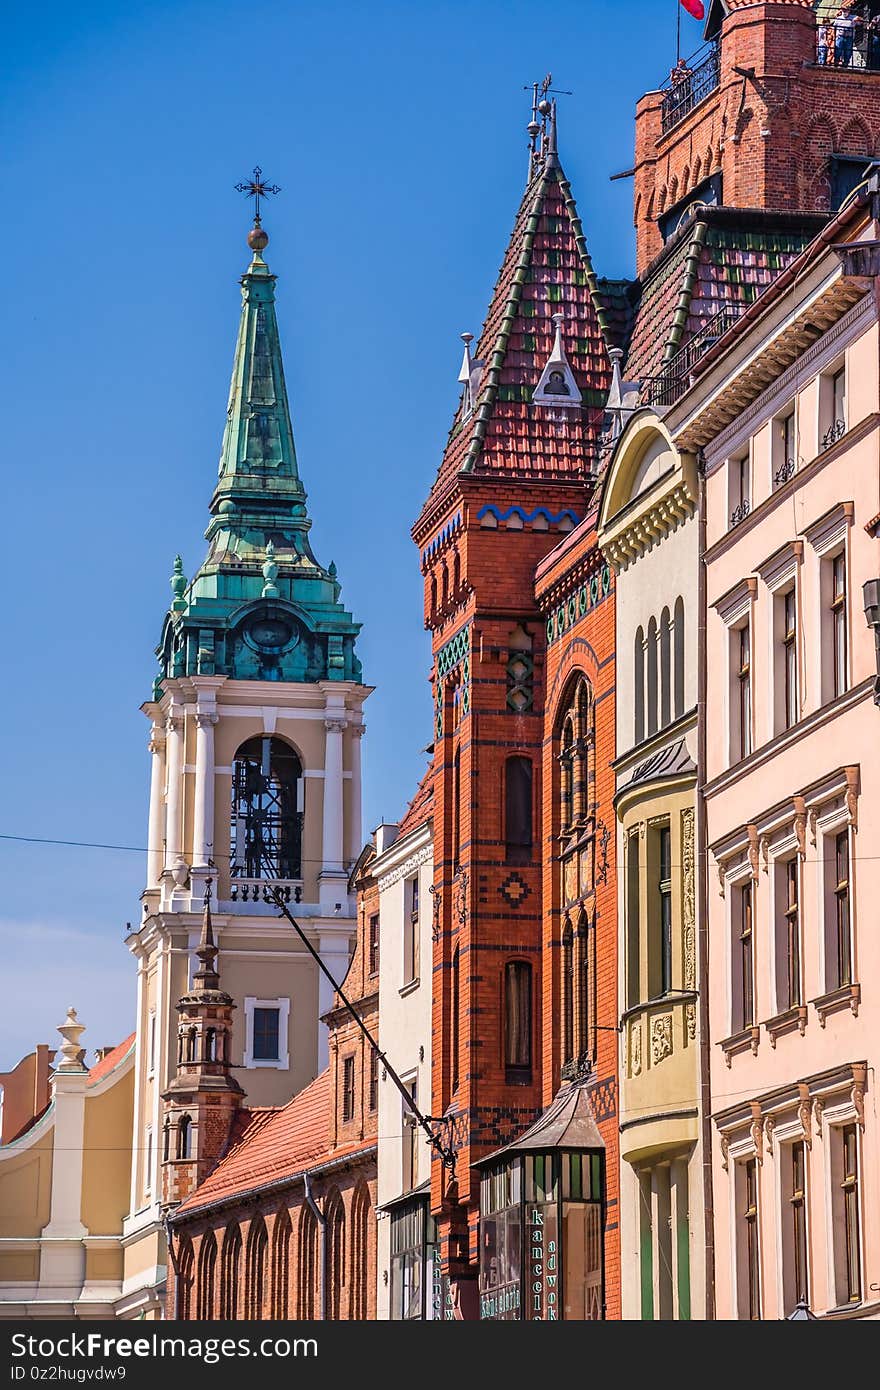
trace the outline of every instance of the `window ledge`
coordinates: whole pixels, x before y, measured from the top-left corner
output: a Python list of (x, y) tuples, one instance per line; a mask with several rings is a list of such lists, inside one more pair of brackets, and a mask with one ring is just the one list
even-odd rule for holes
[(728, 1067), (731, 1066), (732, 1056), (750, 1050), (753, 1055), (757, 1055), (760, 1038), (760, 1026), (752, 1026), (722, 1040), (718, 1044), (723, 1050)]
[(406, 997), (414, 992), (418, 989), (420, 982), (419, 976), (408, 982), (399, 989), (399, 993), (400, 997)]
[(803, 1036), (805, 1032), (808, 1014), (807, 1006), (799, 1005), (785, 1011), (764, 1022), (764, 1026), (771, 1040), (771, 1046), (775, 1048), (778, 1037), (785, 1035), (796, 1030)]
[(829, 992), (810, 1001), (818, 1014), (821, 1026), (825, 1028), (828, 1015), (849, 1007), (854, 1017), (858, 1016), (861, 999), (860, 984), (854, 983)]

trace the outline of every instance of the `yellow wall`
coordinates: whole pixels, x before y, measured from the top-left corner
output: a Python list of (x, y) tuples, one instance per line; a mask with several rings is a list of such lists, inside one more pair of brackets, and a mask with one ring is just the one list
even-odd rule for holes
[(131, 1146), (133, 1114), (134, 1068), (130, 1070), (103, 1094), (95, 1096), (86, 1095), (84, 1127), (84, 1152), (81, 1219), (91, 1234), (121, 1234), (123, 1218), (128, 1212), (130, 1194)]
[(44, 1226), (48, 1224), (50, 1216), (54, 1126), (50, 1126), (40, 1140), (19, 1155), (15, 1155), (7, 1149), (0, 1167), (0, 1234), (9, 1237), (38, 1236)]

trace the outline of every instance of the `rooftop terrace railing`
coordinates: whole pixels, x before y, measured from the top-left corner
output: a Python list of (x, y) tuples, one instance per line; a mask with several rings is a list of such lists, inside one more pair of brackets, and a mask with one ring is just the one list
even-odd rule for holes
[(705, 46), (687, 60), (682, 60), (672, 69), (669, 77), (661, 88), (664, 92), (661, 108), (661, 126), (664, 135), (686, 117), (702, 100), (718, 87), (720, 79), (720, 48), (714, 43)]
[(818, 66), (847, 70), (868, 71), (880, 71), (880, 5), (865, 3), (837, 15), (830, 7), (820, 5), (817, 11), (816, 60)]
[(689, 386), (694, 366), (735, 322), (747, 306), (743, 303), (734, 303), (725, 306), (711, 318), (688, 341), (685, 345), (665, 366), (659, 375), (642, 381), (642, 397), (645, 402), (653, 406), (668, 407), (675, 403)]

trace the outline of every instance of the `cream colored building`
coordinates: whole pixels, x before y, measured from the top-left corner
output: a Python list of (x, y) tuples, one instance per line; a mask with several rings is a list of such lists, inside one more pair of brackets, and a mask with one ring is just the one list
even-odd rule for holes
[(706, 477), (706, 796), (709, 888), (717, 1314), (720, 1318), (782, 1319), (803, 1308), (831, 1319), (877, 1317), (880, 1312), (880, 1160), (874, 1088), (880, 1028), (875, 982), (880, 976), (877, 904), (880, 899), (880, 713), (875, 702), (876, 636), (865, 620), (863, 586), (880, 577), (880, 348), (877, 301), (877, 193), (873, 187), (844, 210), (702, 361), (697, 380), (665, 418), (682, 450), (704, 453)]
[(700, 1023), (698, 1001), (696, 828), (698, 568), (697, 474), (694, 456), (678, 454), (660, 417), (645, 407), (631, 415), (616, 444), (604, 486), (597, 540), (616, 574), (617, 726), (616, 782), (620, 1007), (620, 1212), (622, 1314), (625, 1319), (688, 1319), (704, 1317), (705, 1279), (700, 1092)]
[[(420, 794), (400, 826), (381, 825), (376, 833), (376, 856), (371, 869), (379, 887), (379, 1044), (422, 1110), (430, 1111), (431, 1086), (433, 845), (430, 803)], [(377, 1316), (379, 1320), (435, 1317), (433, 1244), (429, 1194), (431, 1155), (427, 1139), (411, 1120), (398, 1089), (386, 1077), (379, 1086)]]
[(73, 1009), (59, 1029), (63, 1039), (50, 1080), (49, 1105), (33, 1116), (16, 1138), (0, 1146), (0, 1318), (106, 1318), (113, 1317), (123, 1286), (122, 1222), (128, 1207), (135, 1049), (133, 1035), (117, 1048), (104, 1051), (90, 1071), (83, 1062), (79, 1039), (84, 1030)]

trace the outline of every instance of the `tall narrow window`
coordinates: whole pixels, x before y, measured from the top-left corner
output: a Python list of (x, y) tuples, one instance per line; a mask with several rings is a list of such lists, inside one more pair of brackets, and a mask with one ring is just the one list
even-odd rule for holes
[(806, 1187), (805, 1144), (801, 1141), (791, 1145), (790, 1152), (791, 1176), (791, 1194), (789, 1200), (791, 1223), (793, 1290), (795, 1303), (808, 1301), (808, 1253)]
[(753, 1026), (755, 1011), (754, 987), (753, 926), (753, 906), (752, 902), (753, 884), (750, 880), (743, 884), (739, 896), (739, 907), (740, 911), (739, 930), (740, 1014), (737, 1023), (741, 1029)]
[(506, 759), (505, 767), (505, 835), (506, 859), (508, 863), (523, 864), (530, 862), (532, 855), (533, 832), (532, 797), (532, 761), (529, 757), (517, 756)]
[(151, 1076), (155, 1071), (156, 1052), (156, 1039), (157, 1019), (155, 1011), (151, 1011), (149, 1017), (149, 1023), (148, 1064), (148, 1072)]
[(574, 743), (573, 724), (570, 719), (564, 724), (560, 757), (561, 779), (561, 830), (569, 829), (574, 819)]
[(675, 602), (673, 613), (673, 716), (677, 719), (683, 715), (685, 706), (685, 679), (686, 675), (685, 664), (686, 638), (684, 601), (680, 595)]
[(279, 1060), (280, 1023), (280, 1010), (275, 1007), (255, 1007), (253, 1011), (253, 1046), (252, 1055), (255, 1060)]
[(457, 945), (452, 957), (451, 1002), (451, 1018), (450, 1022), (451, 1032), (451, 1087), (453, 1094), (459, 1085), (460, 1037), (460, 950)]
[(452, 850), (453, 868), (456, 872), (460, 866), (461, 806), (461, 784), (460, 747), (456, 747), (453, 761), (452, 788)]
[(420, 917), (419, 894), (419, 879), (417, 875), (405, 882), (404, 960), (403, 964), (405, 984), (419, 979), (420, 961)]
[(659, 832), (659, 879), (658, 888), (659, 898), (660, 956), (660, 993), (664, 994), (672, 990), (672, 976), (673, 966), (672, 951), (673, 945), (672, 910), (671, 832), (668, 825), (661, 828)]
[[(402, 1192), (410, 1191), (416, 1184), (418, 1171), (417, 1154), (417, 1140), (418, 1132), (414, 1113), (401, 1097), (402, 1113)], [(404, 1083), (414, 1103), (418, 1103), (417, 1079), (413, 1078)]]
[(343, 1058), (342, 1098), (342, 1118), (345, 1123), (353, 1119), (355, 1111), (355, 1059), (352, 1054)]
[(831, 612), (833, 694), (835, 698), (847, 690), (847, 608), (846, 563), (845, 553), (841, 553), (831, 561), (831, 579), (832, 583)]
[(375, 914), (370, 917), (369, 924), (369, 975), (374, 976), (379, 974), (379, 963), (380, 919), (379, 914)]
[(149, 1193), (152, 1189), (153, 1179), (153, 1132), (152, 1127), (148, 1126), (145, 1131), (144, 1146), (145, 1144), (144, 1161), (144, 1186), (145, 1192)]
[(214, 1301), (215, 1297), (215, 1276), (217, 1253), (216, 1239), (213, 1231), (210, 1230), (203, 1236), (199, 1250), (197, 1277), (196, 1319), (201, 1320), (211, 1320), (215, 1315)]
[(633, 664), (634, 676), (633, 686), (634, 696), (634, 743), (639, 743), (645, 738), (645, 640), (643, 628), (639, 626), (636, 631), (634, 639), (634, 660)]
[(640, 837), (638, 829), (627, 834), (626, 849), (626, 902), (625, 919), (626, 941), (626, 992), (627, 1006), (631, 1007), (640, 1002), (642, 998), (641, 971), (640, 873), (639, 852)]
[(239, 1284), (242, 1240), (238, 1224), (234, 1222), (227, 1229), (221, 1252), (220, 1311), (220, 1318), (224, 1320), (236, 1320), (238, 1316), (239, 1300)]
[(761, 1320), (760, 1293), (760, 1249), (759, 1244), (757, 1166), (755, 1159), (748, 1159), (743, 1166), (744, 1170), (743, 1177), (744, 1203), (742, 1217), (745, 1227), (745, 1244), (748, 1317), (752, 1320)]
[(739, 750), (741, 759), (749, 756), (752, 750), (752, 689), (750, 624), (747, 620), (744, 625), (736, 631), (735, 638), (738, 657), (738, 670), (737, 674), (738, 688)]
[(646, 701), (646, 720), (647, 732), (649, 736), (657, 732), (658, 724), (658, 636), (656, 619), (652, 617), (648, 625), (646, 649), (647, 680)]
[(505, 1076), (507, 1084), (524, 1084), (531, 1081), (532, 1071), (532, 968), (530, 963), (523, 961), (511, 961), (506, 964), (504, 974), (504, 1006), (505, 1028), (504, 1036)]
[(301, 874), (302, 809), (300, 803), (302, 767), (294, 750), (277, 737), (261, 736), (248, 740), (236, 753), (233, 766), (231, 837), (231, 878), (296, 880)]
[(784, 707), (784, 728), (791, 728), (798, 720), (797, 637), (796, 592), (792, 588), (783, 596), (782, 605), (783, 630), (782, 634), (783, 652)]
[(671, 620), (668, 608), (664, 608), (661, 615), (659, 630), (660, 668), (659, 684), (660, 688), (660, 728), (666, 727), (672, 720), (672, 662), (671, 639)]
[(781, 487), (794, 473), (797, 465), (796, 420), (794, 408), (786, 415), (778, 419), (774, 424), (775, 436), (773, 440), (773, 477), (774, 487)]
[(370, 1112), (375, 1112), (378, 1107), (379, 1065), (379, 1060), (377, 1052), (371, 1051), (369, 1069), (369, 1099), (368, 1103)]
[(801, 990), (801, 931), (799, 901), (799, 866), (797, 856), (785, 863), (784, 869), (785, 877), (785, 949), (786, 971), (784, 1007), (791, 1009), (797, 1007), (802, 1003)]
[(851, 922), (850, 913), (850, 872), (849, 833), (846, 829), (834, 837), (836, 883), (834, 891), (836, 927), (836, 987), (841, 988), (852, 984)]
[(730, 473), (729, 493), (730, 509), (730, 527), (736, 526), (749, 514), (751, 503), (750, 476), (750, 454), (748, 450), (739, 457), (731, 460), (729, 465)]
[(846, 400), (847, 396), (846, 389), (846, 371), (843, 367), (832, 376), (832, 398), (833, 420), (834, 427), (841, 434), (845, 432), (847, 420)]
[(191, 1156), (191, 1120), (188, 1114), (182, 1114), (178, 1122), (177, 1137), (177, 1160), (188, 1160)]
[(562, 938), (562, 1006), (563, 1062), (570, 1061), (574, 1055), (574, 1029), (573, 1002), (574, 998), (573, 961), (573, 947), (574, 941), (571, 923), (567, 921), (564, 928)]
[(860, 1242), (859, 1186), (857, 1125), (852, 1124), (843, 1127), (840, 1136), (842, 1151), (842, 1180), (840, 1186), (842, 1195), (845, 1250), (845, 1294), (847, 1302), (856, 1303), (861, 1300), (861, 1265)]

